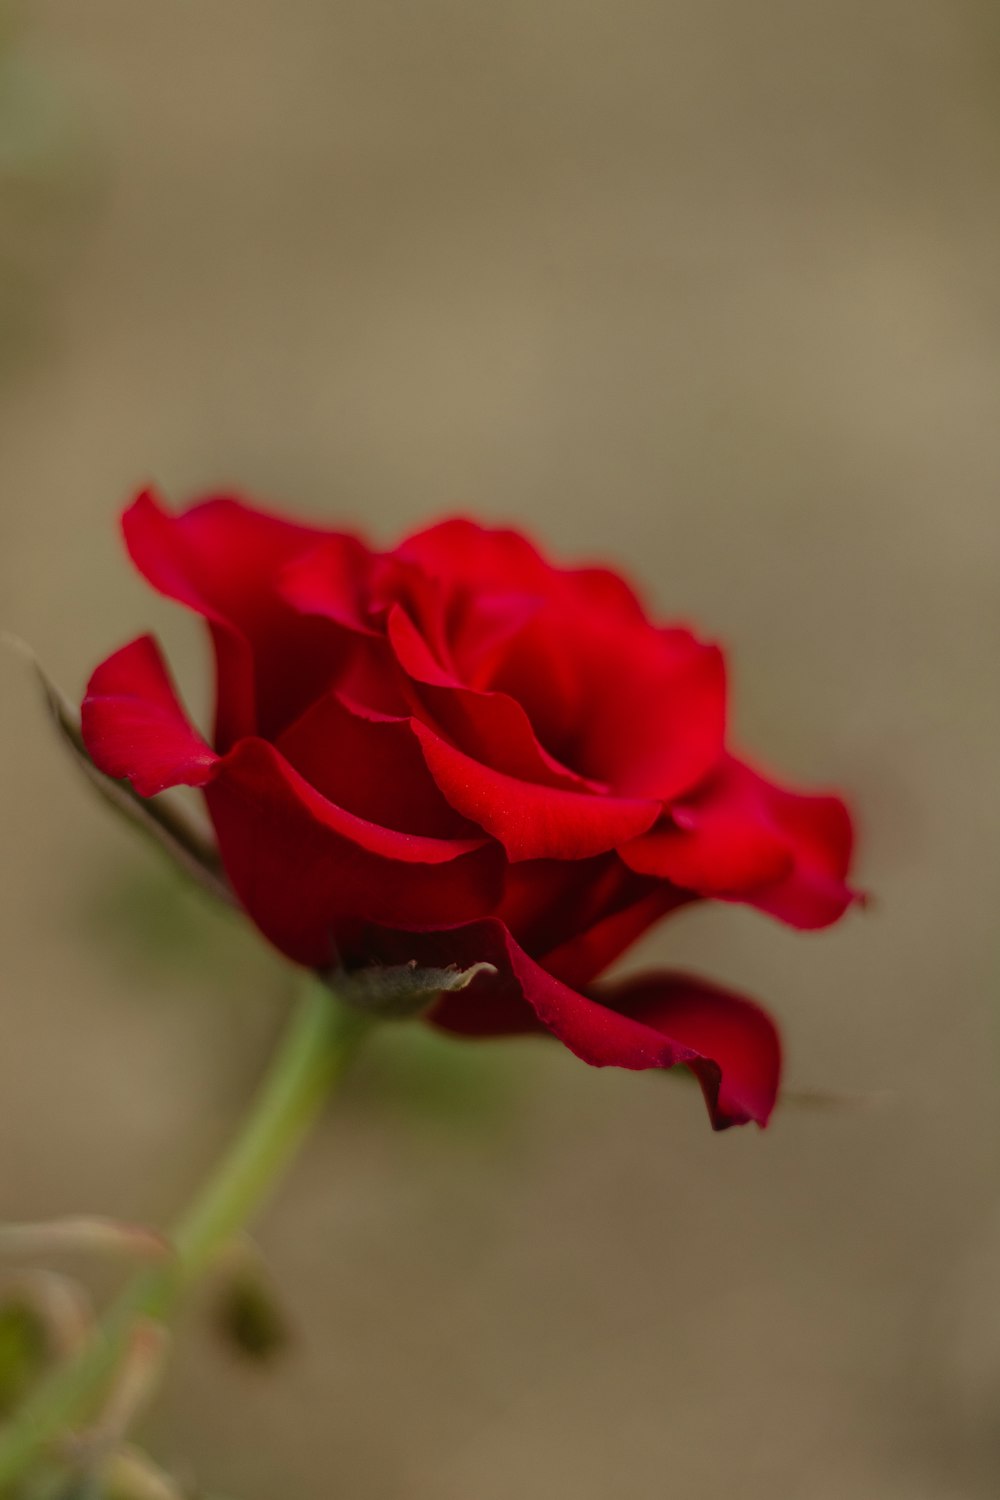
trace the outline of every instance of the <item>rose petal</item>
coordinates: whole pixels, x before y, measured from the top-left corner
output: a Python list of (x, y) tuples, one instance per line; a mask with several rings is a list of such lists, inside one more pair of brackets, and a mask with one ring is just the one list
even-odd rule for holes
[(734, 805), (725, 797), (707, 793), (699, 803), (684, 803), (673, 808), (676, 821), (669, 817), (620, 852), (628, 867), (643, 875), (660, 877), (705, 896), (728, 896), (747, 891), (786, 875), (792, 867), (793, 856), (786, 840), (767, 822), (758, 806)]
[(146, 798), (175, 785), (203, 786), (213, 775), (218, 758), (190, 722), (180, 702), (157, 644), (148, 634), (128, 644), (99, 665), (91, 677), (81, 711), (81, 730), (86, 748), (97, 768), (112, 778), (129, 780), (138, 794)]
[(555, 572), (526, 537), (510, 529), (489, 529), (465, 518), (450, 518), (405, 539), (395, 550), (396, 556), (417, 566), (430, 577), (478, 592), (501, 592), (509, 589), (532, 593), (546, 586)]
[(636, 876), (612, 853), (587, 860), (569, 861), (529, 861), (510, 866), (507, 873), (504, 900), (497, 913), (520, 946), (554, 975), (573, 987), (583, 987), (597, 977), (638, 937), (666, 913), (694, 899), (688, 892), (678, 890), (666, 883)]
[(842, 800), (834, 796), (805, 795), (788, 791), (757, 777), (771, 819), (782, 832), (793, 852), (793, 864), (789, 874), (752, 894), (752, 905), (800, 929), (821, 928), (836, 922), (859, 897), (846, 882), (853, 852), (854, 834), (850, 813)]
[(646, 628), (590, 641), (582, 659), (592, 687), (586, 706), (586, 725), (581, 734), (580, 764), (591, 774), (601, 777), (620, 793), (670, 800), (699, 783), (721, 759), (725, 729), (726, 689), (724, 660), (718, 648), (700, 643), (687, 630), (657, 630)]
[(546, 970), (571, 987), (584, 987), (596, 979), (642, 935), (669, 913), (694, 900), (690, 893), (660, 881), (656, 887), (594, 921), (590, 926), (541, 956), (540, 961)]
[(512, 642), (522, 632), (543, 606), (543, 601), (535, 596), (511, 592), (467, 594), (458, 601), (459, 607), (453, 609), (450, 633), (450, 649), (458, 677), (463, 684), (476, 690), (488, 690), (497, 667), (509, 650)]
[(756, 1003), (694, 977), (672, 974), (649, 974), (600, 990), (597, 996), (634, 1024), (645, 1027), (667, 1040), (669, 1046), (690, 1055), (675, 1059), (686, 1063), (699, 1079), (715, 1129), (752, 1121), (765, 1126), (776, 1102), (781, 1072), (781, 1040), (772, 1018)]
[(378, 826), (333, 804), (312, 787), (271, 744), (254, 738), (243, 740), (220, 764), (206, 795), (225, 869), (244, 907), (266, 936), (293, 960), (318, 967), (334, 961), (341, 927), (361, 919), (390, 925), (441, 926), (479, 916), (493, 909), (499, 899), (502, 863), (497, 847), (484, 839), (435, 839)]
[(687, 1066), (700, 1081), (714, 1129), (753, 1121), (764, 1127), (774, 1106), (781, 1072), (781, 1046), (774, 1023), (757, 1004), (688, 975), (654, 974), (631, 980), (589, 998), (566, 986), (527, 956), (500, 922), (487, 919), (448, 933), (385, 933), (380, 941), (390, 961), (453, 962), (463, 966), (481, 960), (496, 966), (496, 975), (481, 974), (463, 993), (444, 997), (428, 1016), (434, 1023), (458, 1034), (481, 1035), (535, 1031), (539, 1022), (587, 1064), (639, 1070)]
[(617, 573), (599, 565), (562, 569), (551, 565), (522, 534), (506, 528), (487, 528), (467, 518), (450, 518), (404, 540), (397, 548), (395, 556), (417, 565), (431, 577), (446, 584), (460, 585), (477, 596), (508, 593), (570, 601), (589, 610), (609, 611), (630, 621), (645, 619), (643, 608), (633, 588)]
[(381, 630), (368, 613), (368, 592), (374, 561), (372, 555), (361, 556), (344, 547), (342, 537), (334, 536), (321, 541), (283, 566), (278, 583), (278, 589), (283, 598), (302, 613), (324, 617), (355, 633), (371, 636), (380, 636)]
[(839, 798), (791, 793), (771, 783), (737, 760), (728, 757), (721, 771), (697, 795), (673, 805), (671, 818), (620, 851), (624, 861), (638, 873), (664, 878), (704, 895), (746, 901), (799, 928), (821, 927), (837, 920), (854, 898), (845, 883), (853, 840), (849, 814)]
[(561, 575), (566, 593), (589, 612), (595, 610), (616, 615), (625, 622), (636, 625), (647, 622), (645, 609), (633, 585), (625, 580), (620, 574), (602, 566), (589, 566), (568, 570)]
[(631, 618), (556, 601), (537, 613), (513, 640), (494, 671), (492, 686), (523, 704), (534, 727), (549, 750), (584, 775), (594, 778), (620, 795), (671, 799), (701, 781), (719, 761), (723, 752), (726, 691), (723, 657), (717, 648), (700, 643), (686, 630), (658, 630), (638, 614)]
[(294, 767), (323, 796), (360, 817), (389, 828), (432, 837), (479, 837), (479, 830), (456, 812), (442, 795), (428, 769), (420, 745), (408, 719), (376, 715), (346, 701), (338, 692), (326, 691), (278, 740), (277, 747)]
[(389, 640), (401, 668), (418, 687), (417, 702), (467, 754), (502, 773), (538, 784), (570, 790), (596, 789), (596, 785), (559, 763), (541, 744), (522, 705), (506, 693), (478, 690), (464, 685), (436, 656), (407, 613), (397, 605), (390, 609), (387, 622)]
[(492, 769), (452, 746), (425, 725), (414, 720), (414, 728), (433, 778), (450, 804), (465, 817), (478, 824), (502, 843), (511, 861), (548, 858), (574, 860), (600, 854), (629, 841), (650, 826), (660, 813), (659, 803), (560, 789), (528, 782)]
[(291, 558), (324, 538), (330, 548), (339, 548), (352, 567), (362, 567), (368, 551), (355, 537), (334, 535), (261, 512), (229, 497), (210, 498), (172, 516), (148, 490), (125, 512), (122, 524), (128, 550), (137, 568), (158, 591), (206, 617), (217, 655), (217, 743), (223, 751), (242, 735), (257, 732), (273, 736), (328, 682), (344, 654), (341, 636), (290, 607), (279, 593), (280, 576)]

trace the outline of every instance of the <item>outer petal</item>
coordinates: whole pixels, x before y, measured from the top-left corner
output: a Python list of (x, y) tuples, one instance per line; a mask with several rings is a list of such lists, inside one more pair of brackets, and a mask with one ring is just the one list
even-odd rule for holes
[(752, 1120), (764, 1126), (774, 1106), (780, 1074), (780, 1046), (774, 1025), (759, 1007), (734, 995), (686, 977), (664, 975), (650, 976), (604, 991), (604, 1001), (583, 996), (563, 985), (509, 944), (511, 965), (525, 995), (543, 1024), (583, 1060), (594, 1066), (616, 1066), (637, 1070), (688, 1065), (700, 1081), (715, 1129)]
[(303, 614), (325, 617), (360, 635), (377, 636), (382, 633), (369, 615), (368, 588), (375, 558), (369, 557), (364, 566), (359, 566), (359, 559), (346, 550), (340, 536), (325, 539), (295, 557), (282, 568), (278, 588), (283, 598)]
[(659, 803), (572, 791), (524, 781), (486, 766), (454, 747), (426, 726), (414, 720), (414, 730), (420, 740), (427, 765), (444, 796), (455, 809), (501, 841), (511, 861), (535, 859), (582, 859), (613, 849), (649, 828), (661, 811)]
[(271, 744), (258, 739), (245, 739), (225, 758), (206, 794), (225, 869), (245, 909), (269, 939), (292, 959), (314, 967), (331, 963), (336, 955), (341, 931), (360, 921), (407, 926), (441, 926), (477, 917), (493, 909), (499, 897), (502, 860), (497, 846), (484, 839), (438, 839), (403, 833), (377, 825), (340, 808), (317, 792)]
[(132, 561), (155, 589), (204, 616), (211, 630), (217, 658), (217, 739), (223, 750), (245, 733), (275, 734), (330, 678), (345, 649), (341, 636), (320, 622), (303, 617), (280, 597), (280, 573), (292, 558), (324, 539), (342, 553), (344, 569), (364, 569), (368, 554), (363, 544), (353, 537), (333, 535), (256, 510), (230, 497), (211, 498), (175, 516), (163, 509), (151, 492), (144, 492), (123, 515), (123, 530)]
[(780, 1037), (772, 1019), (758, 1004), (701, 980), (685, 975), (649, 974), (601, 991), (600, 998), (635, 1024), (647, 1027), (668, 1040), (670, 1046), (690, 1055), (685, 1060), (699, 1080), (716, 1130), (751, 1121), (766, 1126), (777, 1096), (781, 1072)]
[(450, 518), (404, 540), (396, 549), (397, 557), (416, 564), (431, 577), (443, 583), (462, 586), (481, 596), (499, 592), (553, 598), (620, 616), (632, 622), (646, 618), (636, 592), (620, 575), (604, 567), (557, 568), (547, 561), (522, 534), (505, 528), (486, 528), (466, 518)]
[(849, 815), (842, 801), (834, 797), (805, 795), (782, 790), (734, 759), (728, 759), (721, 773), (695, 796), (672, 806), (670, 821), (621, 850), (624, 861), (640, 874), (657, 875), (706, 895), (746, 901), (799, 928), (823, 927), (838, 919), (855, 897), (845, 883), (854, 839)]
[(835, 796), (805, 795), (788, 791), (757, 778), (761, 796), (775, 825), (780, 828), (793, 851), (793, 869), (783, 878), (756, 891), (751, 899), (756, 907), (796, 927), (808, 929), (826, 926), (838, 920), (858, 896), (846, 883), (853, 851), (854, 833), (850, 814), (844, 803)]
[(638, 624), (647, 621), (645, 609), (634, 587), (617, 572), (602, 566), (586, 566), (562, 572), (561, 576), (566, 593), (589, 611), (599, 611), (616, 615), (625, 623)]
[(497, 974), (478, 976), (466, 991), (444, 998), (430, 1015), (435, 1024), (462, 1034), (475, 1035), (534, 1031), (539, 1023), (588, 1064), (638, 1070), (686, 1065), (699, 1079), (715, 1129), (752, 1121), (765, 1126), (775, 1103), (781, 1068), (780, 1041), (773, 1023), (760, 1006), (689, 976), (649, 975), (606, 990), (600, 998), (582, 995), (560, 982), (523, 952), (500, 921), (476, 922), (453, 932), (382, 935), (382, 950), (388, 960), (467, 964), (482, 959), (495, 965)]
[(191, 724), (179, 701), (158, 646), (148, 634), (126, 645), (98, 666), (90, 680), (82, 706), (81, 727), (86, 748), (98, 769), (111, 777), (128, 779), (140, 796), (148, 797), (175, 785), (202, 786), (213, 776), (218, 757)]
[(623, 860), (637, 873), (664, 878), (706, 896), (724, 897), (751, 890), (784, 877), (792, 870), (793, 854), (787, 841), (766, 815), (765, 807), (741, 779), (728, 775), (713, 781), (695, 797), (673, 805), (668, 814), (655, 828), (621, 851)]
[(430, 577), (447, 585), (462, 586), (478, 593), (512, 590), (529, 593), (552, 588), (556, 572), (523, 535), (510, 529), (490, 529), (464, 518), (451, 518), (404, 539), (395, 550), (395, 555), (406, 562), (415, 564)]

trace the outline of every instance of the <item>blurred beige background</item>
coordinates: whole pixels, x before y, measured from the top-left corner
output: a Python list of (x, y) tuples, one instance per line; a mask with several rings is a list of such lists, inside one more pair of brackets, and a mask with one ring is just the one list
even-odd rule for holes
[[(507, 0), (169, 0), (38, 0), (24, 4), (3, 109), (22, 153), (0, 154), (1, 296), (0, 614), (75, 692), (100, 654), (149, 625), (198, 673), (194, 625), (149, 596), (121, 561), (115, 514), (137, 484), (154, 477), (175, 500), (220, 484), (389, 537), (443, 508), (529, 523), (561, 556), (617, 558), (662, 606), (732, 643), (741, 743), (788, 777), (847, 786), (860, 809), (870, 913), (813, 938), (726, 907), (683, 916), (629, 960), (681, 962), (767, 998), (786, 1024), (791, 1088), (876, 1096), (862, 1109), (785, 1108), (768, 1133), (710, 1134), (698, 1098), (680, 1083), (588, 1070), (554, 1048), (508, 1043), (470, 1064), (471, 1095), (448, 1119), (420, 1104), (420, 1060), (362, 1070), (260, 1229), (298, 1336), (273, 1371), (240, 1366), (193, 1318), (149, 1435), (155, 1452), (214, 1496), (311, 1500), (719, 1500), (975, 1500), (1000, 1489), (1000, 1052), (996, 1046), (997, 775), (1000, 21), (986, 0)], [(3, 1046), (0, 1050), (0, 1217), (84, 1209), (165, 1217), (220, 1148), (285, 1009), (284, 976), (252, 939), (186, 907), (149, 855), (94, 806), (50, 740), (21, 664), (1, 660)]]

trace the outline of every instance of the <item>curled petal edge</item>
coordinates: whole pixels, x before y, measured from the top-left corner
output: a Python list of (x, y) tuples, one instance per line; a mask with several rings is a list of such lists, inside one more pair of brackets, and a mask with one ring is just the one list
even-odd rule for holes
[(607, 852), (645, 832), (660, 814), (661, 805), (654, 801), (592, 794), (539, 785), (492, 769), (453, 746), (427, 726), (414, 719), (413, 725), (430, 771), (445, 798), (456, 811), (481, 826), (503, 845), (511, 862), (535, 859), (581, 859)]
[(720, 1130), (751, 1121), (764, 1128), (774, 1108), (781, 1076), (781, 1048), (777, 1027), (757, 1003), (690, 975), (648, 974), (584, 994), (566, 986), (529, 957), (495, 918), (440, 932), (381, 934), (380, 941), (395, 957), (434, 963), (443, 954), (461, 965), (475, 959), (493, 964), (497, 975), (480, 977), (461, 995), (444, 997), (428, 1015), (441, 1028), (470, 1037), (548, 1031), (590, 1066), (613, 1066), (635, 1071), (685, 1066), (695, 1075), (702, 1089), (713, 1128)]

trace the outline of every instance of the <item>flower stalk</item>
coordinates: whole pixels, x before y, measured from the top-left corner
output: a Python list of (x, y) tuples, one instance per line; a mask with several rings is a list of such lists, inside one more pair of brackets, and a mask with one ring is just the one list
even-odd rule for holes
[(0, 1433), (0, 1495), (5, 1495), (52, 1441), (93, 1417), (129, 1347), (135, 1328), (152, 1320), (164, 1324), (186, 1290), (257, 1213), (291, 1161), (374, 1019), (313, 977), (240, 1133), (202, 1190), (169, 1235), (172, 1253), (165, 1261), (134, 1276), (85, 1346), (35, 1391)]

